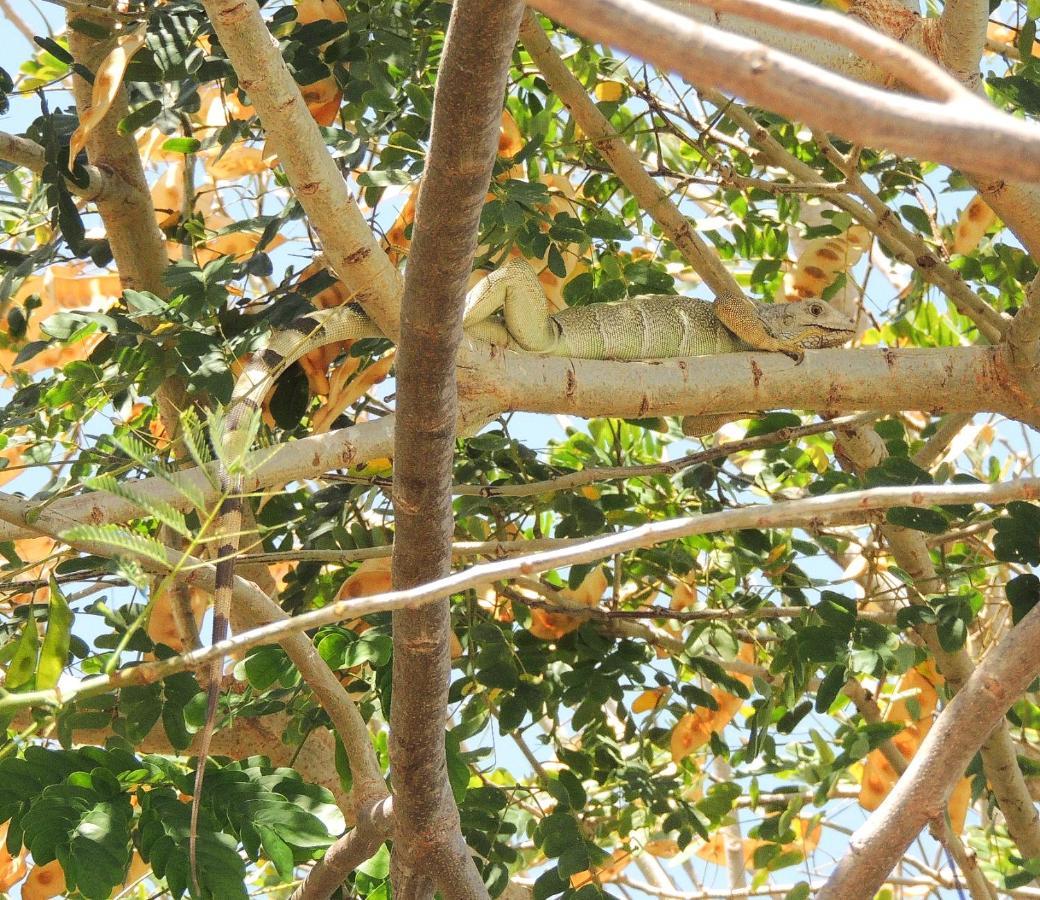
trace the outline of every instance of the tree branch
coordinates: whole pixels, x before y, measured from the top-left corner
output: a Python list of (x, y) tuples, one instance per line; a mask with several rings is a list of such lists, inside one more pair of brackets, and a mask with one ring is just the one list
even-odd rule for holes
[(206, 0), (205, 5), (216, 33), (265, 129), (268, 144), (276, 153), (295, 194), (321, 240), (324, 253), (336, 273), (352, 290), (351, 300), (360, 303), (389, 337), (396, 337), (398, 330), (398, 303), (403, 285), (400, 276), (376, 241), (369, 226), (347, 188), (344, 178), (329, 154), (320, 133), (283, 58), (276, 39), (268, 29), (255, 0)]
[[(450, 569), (454, 523), (451, 494), (456, 423), (459, 415), (456, 370), (467, 284), (477, 244), (479, 222), (495, 161), (506, 80), (523, 6), (520, 0), (456, 0), (449, 20), (434, 99), (430, 146), (418, 200), (401, 312), (401, 334), (397, 357), (397, 396), (393, 494), (395, 533), (392, 573), (394, 586), (402, 590), (444, 576)], [(395, 806), (394, 841), (391, 857), (391, 881), (395, 897), (432, 897), (431, 875), (447, 900), (487, 897), (487, 890), (463, 839), (447, 772), (445, 737), (450, 666), (450, 609), (446, 599), (415, 609), (395, 611), (393, 622), (393, 690), (390, 720), (390, 750)]]
[[(774, 26), (781, 31), (793, 31), (845, 46), (860, 58), (914, 89), (922, 95), (938, 101), (955, 102), (970, 96), (962, 84), (925, 56), (883, 33), (862, 24), (853, 18), (817, 8), (801, 8), (796, 5), (768, 3), (763, 0), (687, 0), (681, 5), (688, 16), (691, 6), (706, 6), (718, 12), (734, 14)], [(817, 57), (818, 53), (810, 52), (801, 58)], [(984, 38), (986, 17), (984, 14), (982, 32)]]
[(1035, 607), (990, 652), (932, 726), (907, 769), (880, 806), (851, 838), (849, 849), (817, 896), (818, 900), (853, 900), (872, 897), (925, 824), (940, 814), (950, 792), (991, 730), (1001, 722), (1007, 709), (1040, 673), (1040, 656), (1035, 652), (1040, 638), (1040, 607)]
[[(84, 167), (88, 180), (87, 187), (80, 187), (67, 178), (65, 182), (72, 193), (88, 201), (128, 203), (132, 201), (132, 187), (122, 180), (94, 166), (89, 165)], [(37, 174), (42, 173), (46, 165), (45, 152), (43, 147), (32, 140), (5, 132), (0, 132), (0, 158), (16, 165), (24, 167)]]
[[(393, 415), (378, 420), (253, 451), (245, 459), (244, 491), (248, 493), (303, 478), (313, 477), (331, 469), (349, 467), (373, 458), (389, 456), (392, 452)], [(214, 462), (205, 467), (180, 470), (169, 479), (153, 477), (127, 482), (129, 488), (143, 497), (171, 504), (180, 509), (190, 509), (193, 504), (192, 496), (200, 496), (204, 503), (211, 504), (221, 497), (216, 480), (218, 464)], [(130, 501), (103, 492), (86, 492), (52, 501), (47, 508), (71, 524), (98, 524), (127, 521), (141, 515), (141, 508)], [(34, 534), (33, 529), (8, 521), (0, 523), (0, 541), (16, 540)]]
[(833, 72), (742, 37), (722, 32), (643, 0), (539, 0), (533, 5), (589, 38), (618, 46), (667, 70), (677, 71), (696, 85), (727, 89), (771, 110), (860, 143), (958, 166), (970, 172), (1014, 177), (1025, 180), (1040, 178), (1040, 126), (1005, 115), (967, 91), (962, 101), (941, 104), (891, 93), (835, 76)]
[[(289, 628), (278, 640), (330, 718), (350, 761), (353, 778), (353, 800), (360, 805), (382, 799), (387, 793), (381, 770), (370, 740), (366, 724), (343, 686), (318, 654), (309, 638), (298, 629)], [(63, 703), (78, 695), (90, 696), (126, 684), (146, 684), (177, 671), (195, 667), (199, 658), (212, 651), (213, 647), (159, 662), (118, 670), (110, 675), (82, 680), (75, 687), (56, 689), (44, 703)], [(64, 517), (51, 506), (42, 510), (10, 495), (0, 493), (0, 519), (29, 527), (35, 534), (44, 534), (63, 542), (62, 533), (77, 523)], [(120, 554), (136, 559), (146, 571), (159, 573), (178, 572), (185, 585), (199, 587), (211, 593), (215, 586), (216, 567), (185, 554), (167, 551), (165, 564), (147, 555), (120, 550)], [(236, 575), (232, 599), (256, 625), (253, 631), (285, 626), (289, 619), (286, 613), (250, 582)], [(108, 557), (115, 555), (109, 544), (93, 541), (76, 541), (70, 545), (83, 552)], [(16, 701), (10, 704), (16, 708), (25, 705)], [(211, 654), (208, 659), (224, 654)], [(176, 666), (165, 665), (175, 660)]]
[(356, 826), (327, 849), (322, 859), (316, 862), (300, 887), (291, 895), (290, 900), (325, 900), (341, 887), (347, 876), (362, 863), (373, 856), (390, 835), (393, 823), (393, 810), (391, 798), (386, 798), (358, 810)]
[[(596, 562), (615, 554), (696, 535), (751, 528), (818, 527), (856, 513), (865, 518), (870, 512), (900, 506), (920, 507), (977, 503), (999, 505), (1015, 500), (1040, 499), (1040, 477), (991, 484), (886, 487), (742, 508), (648, 524), (617, 533), (581, 541), (557, 549), (483, 564), (421, 586), (373, 596), (336, 601), (324, 607), (245, 632), (216, 645), (160, 661), (143, 663), (106, 675), (86, 677), (74, 686), (9, 695), (0, 699), (0, 710), (61, 703), (79, 695), (94, 695), (122, 685), (150, 683), (179, 671), (200, 666), (218, 656), (225, 656), (255, 646), (279, 641), (287, 634), (360, 617), (430, 603), (464, 590), (475, 589), (500, 581), (571, 565)], [(24, 521), (26, 515), (33, 516), (36, 508), (16, 498), (0, 493), (0, 518)], [(193, 567), (184, 574), (187, 582), (211, 590), (215, 567), (190, 558), (183, 563)], [(236, 587), (244, 601), (256, 605), (256, 587), (238, 577)]]
[[(467, 371), (460, 389), (464, 396), (482, 396), (509, 410), (560, 413), (586, 417), (611, 416), (700, 415), (780, 408), (808, 409), (830, 414), (868, 409), (882, 411), (917, 409), (944, 412), (999, 412), (1037, 426), (1040, 416), (1032, 399), (1016, 386), (1007, 351), (1003, 348), (960, 347), (956, 348), (828, 350), (808, 351), (804, 362), (798, 365), (776, 354), (730, 353), (714, 356), (627, 363), (525, 355), (492, 347), (480, 368)], [(616, 389), (621, 380), (627, 386), (624, 394)]]

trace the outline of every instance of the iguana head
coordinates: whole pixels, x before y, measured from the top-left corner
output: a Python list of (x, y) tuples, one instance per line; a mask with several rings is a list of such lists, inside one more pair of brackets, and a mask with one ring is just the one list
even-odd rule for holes
[(763, 317), (767, 330), (777, 339), (793, 342), (799, 346), (808, 349), (816, 349), (840, 346), (854, 337), (856, 332), (855, 324), (850, 318), (828, 303), (819, 299), (809, 299), (804, 301), (772, 304), (766, 307)]

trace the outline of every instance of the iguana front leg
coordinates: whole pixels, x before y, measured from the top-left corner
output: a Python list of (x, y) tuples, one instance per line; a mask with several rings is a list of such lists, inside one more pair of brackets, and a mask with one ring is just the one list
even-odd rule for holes
[(714, 310), (718, 319), (729, 331), (755, 349), (770, 352), (781, 352), (800, 363), (804, 360), (804, 349), (793, 339), (779, 339), (769, 332), (755, 304), (742, 295), (732, 294), (718, 294), (714, 301)]

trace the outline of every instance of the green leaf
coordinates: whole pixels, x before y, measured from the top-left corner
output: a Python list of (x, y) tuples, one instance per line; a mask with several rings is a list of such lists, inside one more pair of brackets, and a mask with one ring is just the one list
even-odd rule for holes
[(48, 623), (40, 654), (36, 680), (36, 689), (48, 689), (56, 686), (61, 674), (68, 662), (73, 616), (66, 600), (52, 574), (49, 580), (50, 590), (50, 597), (48, 609)]
[(162, 146), (162, 150), (166, 152), (188, 154), (195, 153), (202, 148), (202, 143), (198, 139), (187, 137), (179, 137), (166, 140)]
[(536, 880), (533, 889), (533, 900), (546, 900), (569, 889), (570, 885), (569, 879), (565, 878), (558, 868), (555, 866), (543, 872)]
[(996, 558), (1001, 561), (1034, 565), (1040, 564), (1040, 506), (1022, 501), (1015, 501), (1007, 505), (1007, 515), (995, 520), (994, 551)]
[(1013, 623), (1017, 625), (1040, 601), (1040, 577), (1030, 572), (1016, 576), (1005, 585), (1005, 592), (1012, 609)]
[(129, 796), (125, 794), (109, 797), (89, 786), (67, 784), (47, 786), (21, 819), (25, 842), (37, 863), (42, 865), (58, 858), (70, 890), (77, 890), (87, 898), (107, 898), (115, 886), (121, 883), (130, 860), (129, 826), (132, 813)]
[(167, 302), (150, 292), (124, 289), (123, 296), (131, 313), (144, 316), (159, 316), (165, 313), (169, 308)]
[(36, 670), (39, 639), (32, 606), (29, 606), (29, 613), (21, 634), (15, 646), (14, 654), (8, 666), (5, 684), (6, 690), (15, 691), (23, 689), (31, 690), (34, 685), (34, 677)]
[(550, 245), (547, 260), (547, 264), (550, 271), (559, 278), (564, 278), (567, 274), (567, 268), (566, 263), (556, 244), (554, 243)]
[(926, 213), (917, 206), (907, 204), (900, 206), (900, 211), (904, 219), (914, 226), (917, 230), (927, 235), (931, 235), (931, 223)]
[(133, 110), (117, 124), (117, 132), (122, 135), (132, 134), (137, 129), (148, 125), (156, 119), (163, 111), (162, 100), (154, 99), (145, 103)]
[(263, 646), (250, 651), (242, 665), (246, 677), (251, 685), (258, 691), (266, 691), (275, 684), (290, 677), (294, 671), (291, 661), (280, 647), (274, 646)]
[(948, 519), (940, 510), (933, 508), (894, 507), (886, 510), (886, 520), (891, 524), (901, 527), (933, 534), (940, 534), (946, 531), (948, 527)]
[(467, 790), (470, 777), (470, 770), (461, 752), (461, 744), (457, 735), (452, 732), (447, 732), (445, 741), (446, 747), (446, 761), (449, 781), (456, 804), (463, 802)]
[(189, 539), (194, 536), (186, 523), (184, 515), (181, 511), (164, 501), (152, 498), (143, 492), (134, 490), (132, 486), (118, 481), (110, 475), (105, 474), (91, 479), (85, 479), (84, 484), (91, 489), (105, 492), (125, 500), (147, 512), (159, 522), (179, 534)]
[(790, 734), (801, 720), (813, 709), (813, 705), (812, 701), (806, 700), (799, 704), (793, 709), (784, 714), (777, 723), (777, 731), (782, 734)]
[(32, 38), (38, 45), (59, 61), (68, 65), (72, 65), (75, 61), (71, 53), (63, 46), (56, 41), (48, 37), (40, 35), (37, 35)]
[(574, 844), (567, 848), (560, 854), (558, 862), (558, 872), (560, 876), (565, 878), (586, 871), (590, 868), (591, 862), (588, 851), (584, 844), (580, 842)]
[[(151, 864), (156, 875), (166, 880), (174, 897), (182, 897), (191, 882), (188, 853), (190, 811), (188, 805), (180, 802), (168, 789), (147, 791), (141, 799), (142, 810), (139, 825), (139, 848), (143, 859)], [(200, 818), (198, 833), (198, 867), (203, 897), (219, 900), (245, 900), (248, 896), (245, 885), (245, 865), (238, 852), (236, 840), (214, 830), (211, 814), (207, 813)]]
[(963, 647), (967, 638), (968, 627), (974, 617), (974, 613), (966, 600), (958, 595), (949, 597), (942, 597), (932, 601), (937, 613), (936, 629), (940, 644), (948, 652), (955, 652)]
[(916, 465), (906, 458), (892, 456), (885, 459), (881, 464), (866, 471), (863, 476), (867, 487), (926, 485), (933, 484), (933, 478), (927, 471)]
[(819, 713), (826, 713), (840, 692), (847, 678), (846, 667), (842, 664), (831, 667), (822, 681), (817, 691), (815, 710)]
[(265, 855), (271, 860), (282, 879), (288, 881), (292, 876), (294, 864), (294, 859), (292, 850), (289, 846), (273, 829), (260, 824), (256, 826)]
[(165, 547), (157, 541), (137, 534), (133, 534), (118, 526), (110, 524), (102, 525), (78, 525), (62, 533), (61, 537), (70, 542), (100, 543), (133, 558), (141, 557), (160, 563), (164, 566), (168, 565), (167, 552)]

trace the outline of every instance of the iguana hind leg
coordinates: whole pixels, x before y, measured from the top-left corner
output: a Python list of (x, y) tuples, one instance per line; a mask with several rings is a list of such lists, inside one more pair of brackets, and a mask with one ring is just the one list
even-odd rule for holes
[(547, 301), (542, 287), (531, 267), (522, 259), (514, 259), (502, 268), (491, 273), (471, 290), (467, 297), (464, 326), (471, 335), (498, 343), (501, 333), (489, 319), (501, 309), (508, 336), (523, 349), (530, 352), (550, 352), (557, 346), (560, 331), (549, 315)]

